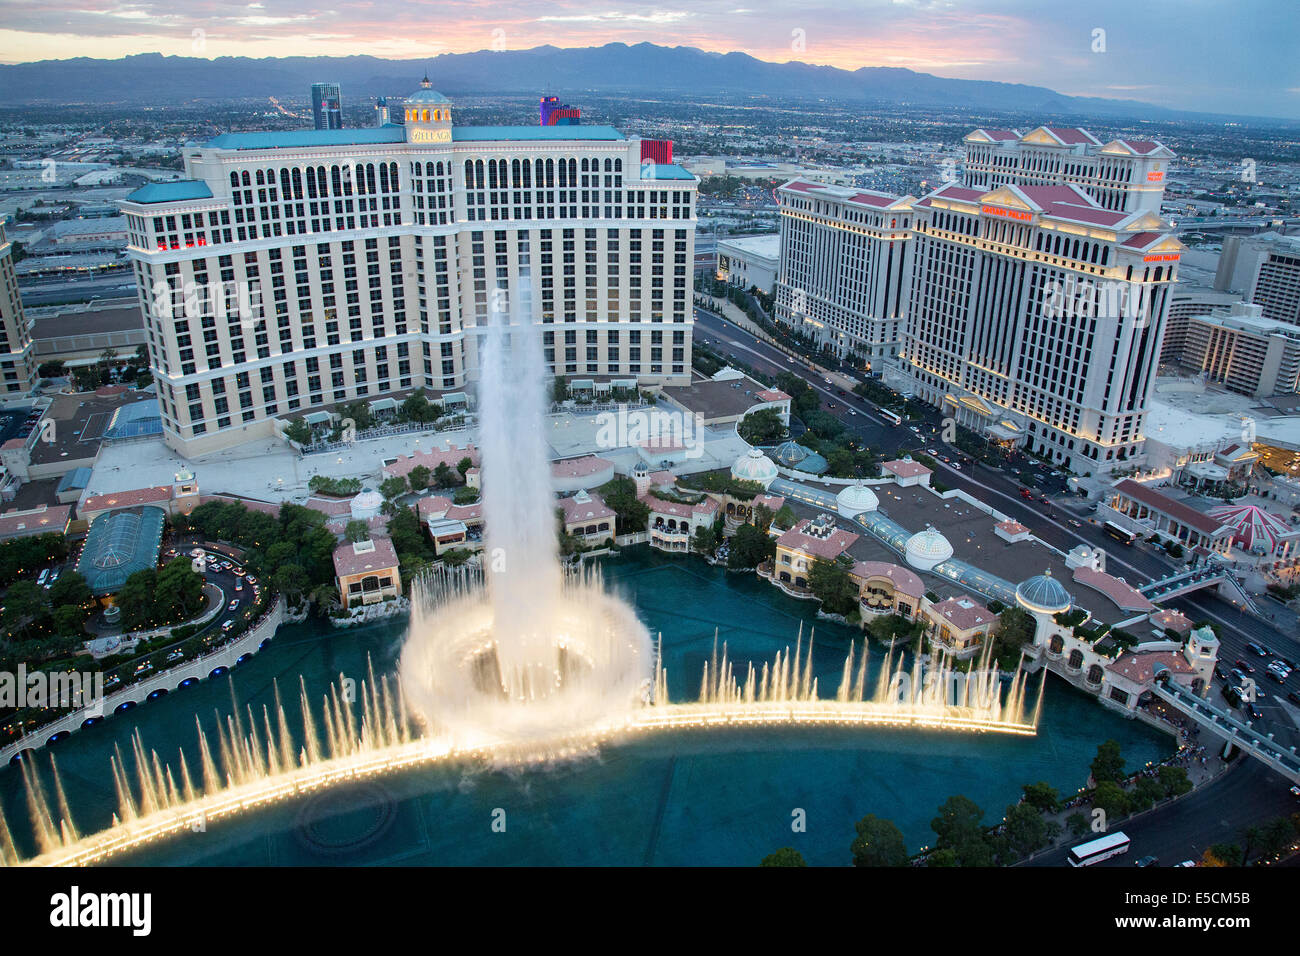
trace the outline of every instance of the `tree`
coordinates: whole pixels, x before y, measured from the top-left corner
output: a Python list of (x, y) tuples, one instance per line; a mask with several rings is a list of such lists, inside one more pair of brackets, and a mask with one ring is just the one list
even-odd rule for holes
[(1163, 788), (1167, 797), (1180, 796), (1189, 792), (1194, 788), (1189, 779), (1185, 768), (1179, 767), (1160, 766), (1157, 778)]
[(791, 847), (784, 847), (767, 856), (759, 863), (759, 867), (806, 867), (807, 863), (799, 852)]
[(1058, 791), (1047, 783), (1042, 781), (1036, 783), (1024, 785), (1023, 789), (1025, 802), (1041, 811), (1048, 812), (1055, 812), (1059, 807), (1059, 798)]
[(750, 445), (759, 445), (768, 444), (781, 438), (787, 431), (776, 408), (767, 408), (748, 415), (739, 423), (737, 430), (740, 437)]
[(854, 867), (901, 867), (906, 865), (908, 858), (905, 841), (902, 833), (892, 821), (869, 814), (855, 824), (856, 836), (851, 845)]
[(1046, 823), (1041, 812), (1031, 804), (1025, 802), (1008, 807), (1005, 820), (1006, 832), (1011, 848), (1021, 856), (1029, 855), (1043, 846), (1047, 841), (1047, 830)]
[(288, 563), (277, 568), (272, 574), (271, 578), (272, 586), (285, 596), (286, 600), (295, 603), (307, 592), (311, 584), (310, 578), (304, 569), (296, 563)]
[(788, 530), (793, 527), (797, 520), (792, 508), (787, 504), (783, 504), (772, 519), (772, 525), (779, 529)]
[(775, 556), (775, 541), (766, 533), (747, 523), (740, 525), (731, 539), (731, 545), (727, 561), (728, 568), (735, 570), (753, 568)]
[(1130, 796), (1131, 808), (1136, 811), (1148, 809), (1157, 801), (1166, 797), (1166, 790), (1157, 779), (1143, 776), (1138, 779)]
[(808, 582), (810, 590), (821, 602), (823, 610), (832, 614), (846, 615), (856, 609), (859, 593), (858, 587), (850, 577), (851, 558), (845, 563), (846, 556), (842, 556), (832, 561), (816, 560), (809, 572)]
[(354, 543), (370, 539), (370, 532), (369, 527), (366, 521), (358, 519), (350, 519), (346, 524), (344, 532), (344, 536), (347, 541)]
[(39, 630), (41, 621), (48, 613), (45, 590), (33, 582), (24, 580), (13, 583), (4, 596), (4, 611), (0, 619), (0, 624), (7, 635), (14, 636), (27, 636), (34, 630)]
[(1114, 781), (1107, 780), (1098, 784), (1093, 795), (1093, 807), (1102, 809), (1110, 820), (1118, 819), (1128, 813), (1130, 809), (1130, 802), (1128, 794)]
[(649, 505), (637, 498), (635, 484), (630, 478), (619, 476), (596, 489), (607, 506), (615, 512), (615, 527), (618, 534), (638, 533), (646, 531), (650, 514)]
[(1066, 824), (1069, 829), (1076, 837), (1081, 836), (1089, 830), (1089, 820), (1083, 813), (1076, 811), (1068, 816), (1066, 820)]
[(380, 492), (385, 499), (390, 501), (404, 494), (408, 489), (405, 476), (392, 476), (383, 480), (380, 484), (379, 488)]
[(462, 479), (473, 466), (472, 460), (469, 456), (465, 456), (457, 462), (456, 468)]
[(1097, 754), (1090, 766), (1093, 779), (1098, 784), (1108, 781), (1115, 782), (1119, 781), (1123, 776), (1124, 760), (1120, 752), (1120, 746), (1117, 741), (1110, 739), (1098, 746)]
[(479, 499), (480, 494), (478, 489), (465, 486), (456, 489), (453, 495), (453, 503), (457, 505), (465, 505), (474, 503)]
[(193, 570), (192, 562), (186, 557), (178, 557), (159, 570), (154, 580), (154, 594), (152, 621), (156, 626), (178, 623), (198, 612), (202, 606), (203, 578)]
[(696, 529), (693, 540), (693, 548), (698, 553), (711, 556), (717, 549), (719, 542), (718, 536), (712, 526), (702, 525)]
[(972, 839), (980, 837), (982, 833), (980, 824), (984, 814), (983, 810), (970, 799), (960, 795), (955, 795), (948, 798), (939, 808), (939, 815), (932, 820), (930, 826), (937, 836), (936, 846), (955, 848)]
[(428, 488), (432, 476), (432, 472), (426, 465), (417, 465), (412, 468), (408, 474), (408, 480), (411, 490), (417, 492)]
[(1021, 649), (1032, 642), (1036, 632), (1036, 623), (1031, 614), (1019, 607), (1006, 607), (1000, 614), (994, 637), (994, 653), (1002, 669), (1013, 670), (1021, 656)]
[(291, 421), (286, 426), (284, 430), (285, 437), (301, 445), (306, 445), (310, 443), (312, 438), (311, 428), (303, 418), (299, 418)]
[(448, 488), (459, 484), (452, 470), (447, 463), (443, 462), (437, 465), (434, 471), (434, 482), (438, 488)]
[(89, 602), (91, 598), (91, 591), (83, 575), (73, 569), (63, 572), (57, 580), (49, 587), (48, 595), (51, 605), (56, 606), (64, 605), (81, 606)]
[(434, 558), (433, 547), (425, 535), (423, 526), (414, 510), (407, 507), (400, 507), (387, 523), (387, 531), (400, 561), (404, 563), (411, 557)]
[(156, 569), (148, 568), (135, 572), (128, 577), (116, 595), (114, 602), (121, 610), (121, 626), (128, 631), (138, 629), (148, 625), (152, 619), (155, 585), (157, 574)]
[(1210, 846), (1203, 855), (1201, 865), (1211, 867), (1239, 867), (1243, 865), (1243, 854), (1241, 848), (1234, 844), (1226, 843), (1217, 843)]
[(72, 605), (61, 605), (54, 609), (52, 617), (54, 630), (58, 635), (78, 637), (84, 634), (84, 624), (88, 615), (85, 608)]

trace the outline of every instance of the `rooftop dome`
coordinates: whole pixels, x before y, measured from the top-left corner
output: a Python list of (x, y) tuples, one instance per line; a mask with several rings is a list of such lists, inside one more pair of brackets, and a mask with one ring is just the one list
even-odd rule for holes
[(912, 535), (906, 542), (905, 551), (906, 561), (914, 568), (924, 571), (932, 570), (936, 565), (951, 558), (954, 553), (953, 548), (949, 541), (931, 525), (924, 530)]
[(791, 439), (777, 447), (774, 451), (774, 456), (777, 461), (788, 467), (794, 467), (808, 457), (810, 451)]
[(739, 457), (733, 465), (731, 471), (732, 477), (739, 480), (757, 482), (765, 487), (778, 476), (777, 466), (759, 449), (754, 448)]
[(845, 487), (837, 496), (837, 509), (842, 516), (850, 518), (858, 514), (865, 512), (875, 511), (879, 504), (878, 498), (872, 490), (860, 482), (856, 482)]
[(432, 89), (429, 79), (426, 75), (421, 83), (421, 88), (406, 98), (406, 105), (446, 105), (452, 103), (446, 96)]
[(353, 519), (365, 520), (379, 514), (383, 503), (383, 498), (381, 494), (370, 488), (365, 488), (350, 500), (350, 512)]
[(1016, 602), (1031, 612), (1046, 614), (1054, 614), (1068, 611), (1072, 605), (1071, 597), (1062, 584), (1047, 571), (1043, 574), (1023, 581), (1016, 588)]

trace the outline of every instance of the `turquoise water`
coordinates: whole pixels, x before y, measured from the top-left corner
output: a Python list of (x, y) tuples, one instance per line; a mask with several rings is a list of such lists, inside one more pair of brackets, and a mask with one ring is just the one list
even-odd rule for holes
[[(914, 849), (933, 838), (928, 824), (940, 802), (956, 792), (969, 796), (994, 820), (1018, 797), (1020, 784), (1044, 779), (1066, 792), (1082, 786), (1098, 742), (1114, 737), (1131, 765), (1157, 759), (1173, 749), (1169, 737), (1110, 713), (1062, 682), (1051, 680), (1039, 734), (1032, 738), (890, 730), (688, 731), (606, 749), (597, 757), (547, 770), (508, 774), (472, 768), (423, 769), (324, 793), (171, 839), (121, 860), (125, 863), (181, 865), (480, 864), (752, 865), (776, 847), (794, 845), (814, 864), (847, 864), (854, 821), (869, 812), (895, 820)], [(116, 801), (107, 760), (116, 746), (129, 755), (131, 735), (138, 726), (146, 746), (174, 765), (179, 747), (195, 752), (195, 713), (209, 726), (233, 704), (273, 707), (273, 681), (278, 680), (292, 726), (296, 726), (299, 674), (314, 700), (338, 674), (364, 680), (368, 657), (378, 675), (394, 670), (404, 628), (390, 624), (337, 632), (311, 622), (282, 629), (268, 649), (234, 671), (229, 680), (205, 682), (84, 730), (48, 751), (57, 761), (74, 818), (83, 832), (107, 826)], [(814, 663), (825, 696), (833, 692), (853, 630), (815, 620), (815, 604), (790, 599), (751, 575), (730, 575), (694, 559), (670, 558), (640, 547), (604, 563), (606, 584), (632, 601), (652, 633), (661, 633), (673, 698), (693, 697), (717, 630), (735, 660), (764, 660), (793, 640), (800, 624), (817, 630)], [(0, 770), (0, 802), (17, 840), (29, 846), (22, 776), (12, 767)], [(796, 810), (806, 818), (805, 832), (791, 832)]]

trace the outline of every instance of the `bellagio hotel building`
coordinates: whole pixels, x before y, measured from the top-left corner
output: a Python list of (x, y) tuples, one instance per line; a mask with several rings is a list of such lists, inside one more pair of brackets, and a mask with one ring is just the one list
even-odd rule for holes
[(478, 337), (493, 310), (541, 325), (547, 363), (555, 373), (644, 386), (689, 383), (696, 177), (663, 159), (663, 144), (626, 137), (611, 127), (582, 125), (479, 127), (454, 126), (452, 104), (426, 81), (406, 102), (405, 127), (226, 134), (184, 152), (187, 179), (142, 187), (123, 200), (167, 444), (190, 458), (274, 433), (275, 422), (333, 405), (426, 389), (435, 396), (472, 387), (478, 372)]

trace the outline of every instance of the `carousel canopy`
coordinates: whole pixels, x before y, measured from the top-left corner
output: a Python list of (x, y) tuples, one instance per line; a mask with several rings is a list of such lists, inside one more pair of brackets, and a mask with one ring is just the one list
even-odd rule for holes
[(1209, 516), (1234, 529), (1234, 543), (1246, 550), (1263, 549), (1266, 553), (1275, 550), (1281, 538), (1296, 532), (1284, 520), (1254, 505), (1241, 504), (1221, 506), (1208, 510)]

